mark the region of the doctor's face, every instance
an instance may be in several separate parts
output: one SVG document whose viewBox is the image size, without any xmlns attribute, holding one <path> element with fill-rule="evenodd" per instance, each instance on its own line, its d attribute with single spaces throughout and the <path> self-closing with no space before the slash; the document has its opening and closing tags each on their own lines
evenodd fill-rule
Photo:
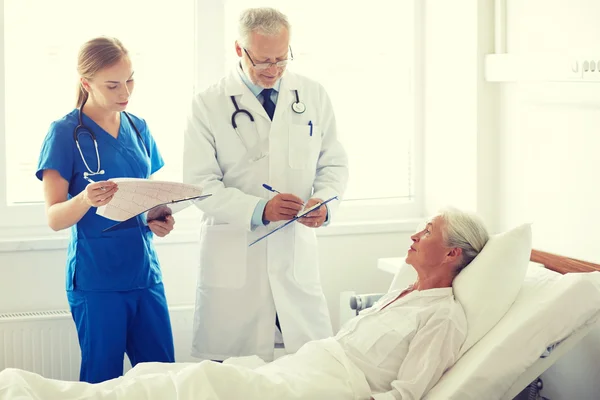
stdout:
<svg viewBox="0 0 600 400">
<path fill-rule="evenodd" d="M 87 90 L 89 94 L 88 104 L 92 104 L 108 111 L 115 111 L 119 112 L 125 110 L 134 87 L 132 64 L 128 57 L 124 57 L 114 65 L 102 69 L 95 73 L 92 79 L 81 78 L 81 82 Z"/>
<path fill-rule="evenodd" d="M 285 67 L 280 67 L 272 65 L 265 69 L 258 69 L 253 65 L 267 63 L 274 63 L 288 59 L 289 41 L 289 34 L 288 30 L 284 28 L 280 33 L 274 36 L 268 36 L 255 32 L 251 33 L 248 47 L 244 50 L 240 43 L 236 42 L 236 51 L 242 62 L 242 68 L 251 81 L 253 83 L 264 88 L 272 88 L 285 71 Z"/>
</svg>

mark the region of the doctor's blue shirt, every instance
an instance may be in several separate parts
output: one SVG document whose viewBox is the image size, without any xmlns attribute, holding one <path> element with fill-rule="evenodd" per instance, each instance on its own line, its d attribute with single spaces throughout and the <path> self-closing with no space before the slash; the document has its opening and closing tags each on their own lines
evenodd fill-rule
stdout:
<svg viewBox="0 0 600 400">
<path fill-rule="evenodd" d="M 96 214 L 96 207 L 91 207 L 78 223 L 72 226 L 67 255 L 66 290 L 112 291 L 123 291 L 146 288 L 163 281 L 153 242 L 153 234 L 146 225 L 141 222 L 130 228 L 103 233 L 103 230 L 117 223 Z M 82 121 L 96 136 L 100 161 L 99 166 L 93 141 L 87 128 L 78 130 L 78 138 L 82 153 L 91 171 L 104 170 L 105 174 L 89 176 L 93 181 L 101 181 L 119 177 L 148 178 L 163 166 L 164 162 L 144 120 L 129 114 L 141 136 L 141 141 L 126 115 L 121 112 L 121 125 L 116 139 L 83 113 Z M 75 109 L 64 117 L 52 123 L 42 145 L 36 175 L 41 180 L 45 169 L 55 170 L 69 183 L 68 198 L 74 197 L 84 190 L 88 184 L 82 174 L 88 170 L 83 161 L 74 139 L 74 132 L 78 124 L 78 110 Z"/>
</svg>

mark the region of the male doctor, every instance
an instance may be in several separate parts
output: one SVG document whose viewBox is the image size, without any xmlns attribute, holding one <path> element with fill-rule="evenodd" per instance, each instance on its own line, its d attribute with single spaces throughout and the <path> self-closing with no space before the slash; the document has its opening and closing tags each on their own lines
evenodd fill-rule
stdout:
<svg viewBox="0 0 600 400">
<path fill-rule="evenodd" d="M 203 359 L 222 360 L 234 356 L 256 355 L 269 362 L 274 356 L 274 338 L 281 332 L 286 351 L 292 353 L 311 340 L 329 337 L 333 334 L 326 300 L 321 289 L 315 229 L 333 220 L 338 201 L 333 201 L 253 245 L 249 244 L 294 217 L 300 211 L 334 196 L 342 197 L 348 177 L 347 156 L 337 137 L 334 113 L 329 97 L 321 85 L 309 79 L 285 70 L 293 55 L 289 45 L 290 26 L 285 14 L 270 8 L 257 8 L 244 11 L 239 20 L 239 38 L 234 45 L 239 59 L 231 73 L 216 84 L 195 96 L 187 123 L 184 144 L 184 182 L 201 185 L 212 196 L 197 205 L 203 212 L 200 241 L 200 261 L 194 327 L 192 355 Z M 274 191 L 267 190 L 262 184 L 268 184 Z"/>
</svg>

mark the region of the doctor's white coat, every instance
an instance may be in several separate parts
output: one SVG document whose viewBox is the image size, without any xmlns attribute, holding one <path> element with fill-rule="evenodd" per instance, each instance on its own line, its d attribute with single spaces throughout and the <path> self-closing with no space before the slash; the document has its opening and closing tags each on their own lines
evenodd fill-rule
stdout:
<svg viewBox="0 0 600 400">
<path fill-rule="evenodd" d="M 218 83 L 195 96 L 185 130 L 184 153 L 184 182 L 202 186 L 212 196 L 196 204 L 203 212 L 200 241 L 200 261 L 195 314 L 192 354 L 200 358 L 222 360 L 232 356 L 257 355 L 267 361 L 273 360 L 275 314 L 277 310 L 286 350 L 293 353 L 308 341 L 332 336 L 332 329 L 327 305 L 321 288 L 315 230 L 298 223 L 294 223 L 249 248 L 250 243 L 284 222 L 271 223 L 251 231 L 251 218 L 260 199 L 269 199 L 273 195 L 261 186 L 266 183 L 283 193 L 292 193 L 305 200 L 316 197 L 324 200 L 337 195 L 341 198 L 346 186 L 348 175 L 347 156 L 337 137 L 334 113 L 328 96 L 320 84 L 287 70 L 282 79 L 273 121 L 269 119 L 262 105 L 242 81 L 237 70 L 233 71 Z M 235 98 L 240 108 L 249 111 L 255 122 L 240 113 L 236 118 L 241 139 L 232 126 L 232 114 L 235 110 L 231 97 Z M 295 100 L 295 89 L 307 109 L 303 114 L 296 114 L 291 107 Z M 338 200 L 328 204 L 330 220 L 334 218 Z"/>
</svg>

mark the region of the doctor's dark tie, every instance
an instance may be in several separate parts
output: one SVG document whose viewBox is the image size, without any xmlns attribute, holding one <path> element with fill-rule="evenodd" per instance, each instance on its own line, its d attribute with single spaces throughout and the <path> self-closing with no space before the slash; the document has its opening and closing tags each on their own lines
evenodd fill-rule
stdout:
<svg viewBox="0 0 600 400">
<path fill-rule="evenodd" d="M 272 89 L 264 89 L 261 93 L 263 97 L 263 106 L 269 117 L 272 121 L 275 110 L 275 103 L 271 100 L 271 95 L 274 89 L 270 88 Z"/>
</svg>

